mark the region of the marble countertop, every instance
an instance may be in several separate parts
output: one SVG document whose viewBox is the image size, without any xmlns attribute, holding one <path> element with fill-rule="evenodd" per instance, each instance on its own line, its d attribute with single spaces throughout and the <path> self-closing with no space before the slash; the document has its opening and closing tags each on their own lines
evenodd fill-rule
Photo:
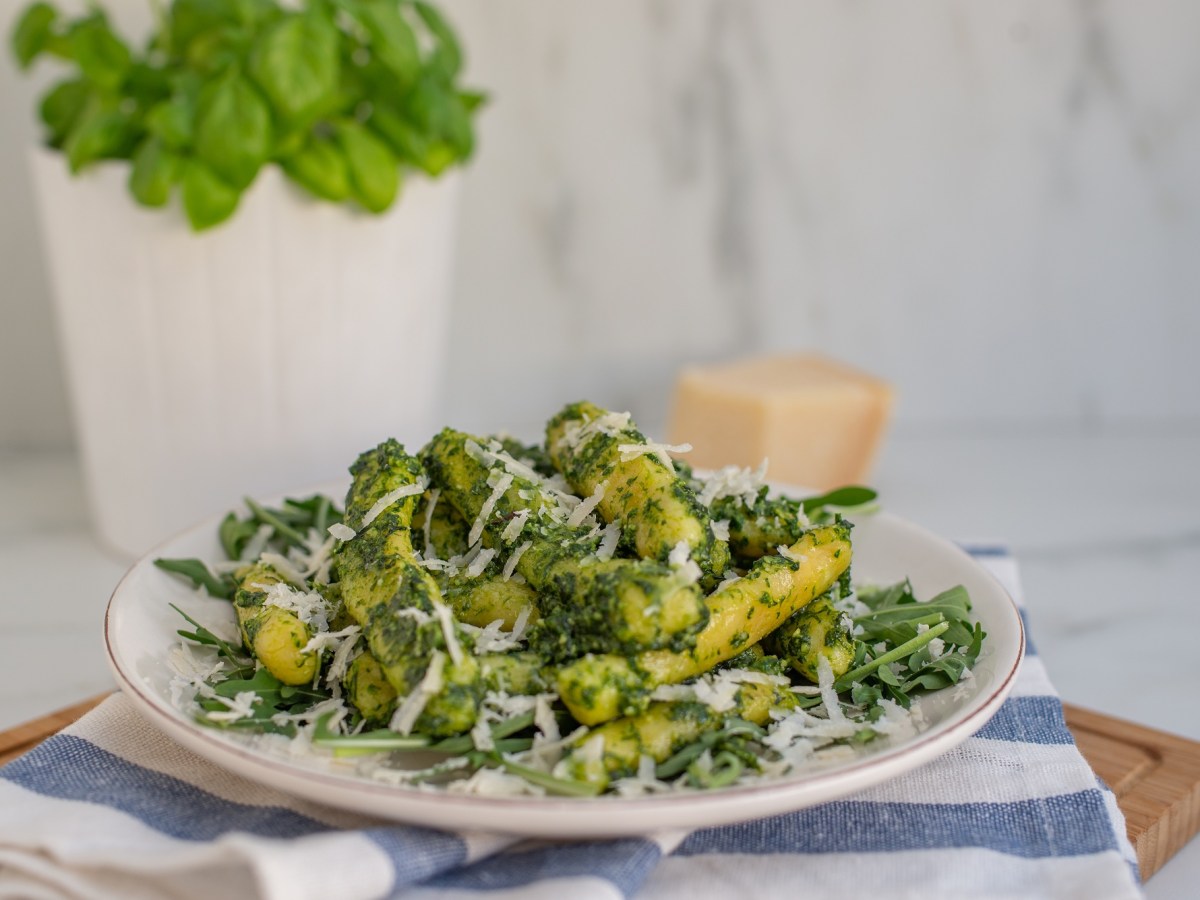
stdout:
<svg viewBox="0 0 1200 900">
<path fill-rule="evenodd" d="M 1032 631 L 1050 675 L 1066 701 L 1200 740 L 1200 662 L 1193 646 L 1200 629 L 1200 606 L 1194 588 L 1200 561 L 1200 430 L 1173 433 L 1078 436 L 1021 435 L 1009 432 L 960 434 L 897 433 L 890 438 L 873 481 L 888 509 L 944 535 L 965 540 L 1005 540 L 1019 559 Z M 104 604 L 128 562 L 105 553 L 88 532 L 82 482 L 76 458 L 70 453 L 0 455 L 0 570 L 5 572 L 4 628 L 0 630 L 0 730 L 113 687 L 100 641 Z M 1150 898 L 1187 898 L 1200 877 L 1200 841 L 1194 840 L 1146 886 Z"/>
</svg>

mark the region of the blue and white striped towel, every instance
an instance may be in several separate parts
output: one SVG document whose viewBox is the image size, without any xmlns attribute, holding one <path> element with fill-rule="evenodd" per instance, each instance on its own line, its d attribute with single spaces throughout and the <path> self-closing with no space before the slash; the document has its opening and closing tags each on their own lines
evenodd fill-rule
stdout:
<svg viewBox="0 0 1200 900">
<path fill-rule="evenodd" d="M 0 772 L 0 897 L 171 898 L 357 898 L 398 896 L 428 898 L 652 898 L 840 896 L 939 897 L 1141 897 L 1134 858 L 1118 807 L 1076 750 L 1040 660 L 1032 646 L 1012 696 L 976 737 L 920 770 L 856 795 L 810 809 L 739 825 L 613 841 L 536 843 L 487 834 L 453 834 L 385 823 L 309 804 L 226 773 L 165 739 L 117 696 Z M 1001 549 L 978 547 L 973 553 L 1018 597 L 1016 563 Z"/>
</svg>

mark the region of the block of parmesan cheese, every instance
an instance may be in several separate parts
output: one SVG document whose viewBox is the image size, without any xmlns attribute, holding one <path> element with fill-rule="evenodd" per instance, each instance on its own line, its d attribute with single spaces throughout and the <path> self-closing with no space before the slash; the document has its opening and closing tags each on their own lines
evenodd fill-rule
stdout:
<svg viewBox="0 0 1200 900">
<path fill-rule="evenodd" d="M 886 426 L 893 396 L 889 384 L 840 363 L 816 355 L 790 355 L 754 358 L 726 364 L 684 368 L 677 381 L 670 428 L 670 441 L 693 445 L 686 459 L 695 468 L 717 468 L 731 464 L 754 467 L 769 458 L 769 478 L 821 490 L 866 480 Z"/>
</svg>

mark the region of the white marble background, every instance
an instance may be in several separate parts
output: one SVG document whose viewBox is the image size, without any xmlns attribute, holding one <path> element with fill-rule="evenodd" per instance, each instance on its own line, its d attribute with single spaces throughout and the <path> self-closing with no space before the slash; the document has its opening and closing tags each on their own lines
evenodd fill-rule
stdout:
<svg viewBox="0 0 1200 900">
<path fill-rule="evenodd" d="M 495 97 L 481 121 L 481 150 L 465 189 L 446 418 L 478 427 L 535 421 L 563 400 L 584 395 L 661 420 L 677 365 L 762 349 L 821 348 L 887 376 L 900 388 L 899 427 L 942 430 L 997 426 L 1079 431 L 1131 425 L 1195 426 L 1200 417 L 1200 213 L 1200 6 L 1187 2 L 798 3 L 779 0 L 618 0 L 604 3 L 545 0 L 446 0 L 470 50 L 470 74 Z M 24 147 L 35 138 L 33 98 L 50 71 L 22 80 L 7 62 L 0 69 L 0 447 L 61 446 L 70 442 L 70 423 L 23 164 Z M 135 27 L 146 15 L 141 0 L 114 0 L 121 20 Z M 17 0 L 0 0 L 0 17 L 12 17 Z"/>
</svg>

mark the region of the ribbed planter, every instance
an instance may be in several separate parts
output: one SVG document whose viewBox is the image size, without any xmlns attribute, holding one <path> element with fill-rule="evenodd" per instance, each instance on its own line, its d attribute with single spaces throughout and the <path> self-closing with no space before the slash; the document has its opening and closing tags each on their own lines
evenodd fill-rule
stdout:
<svg viewBox="0 0 1200 900">
<path fill-rule="evenodd" d="M 411 443 L 428 437 L 444 362 L 458 177 L 408 180 L 395 207 L 378 217 L 304 196 L 273 166 L 260 174 L 231 221 L 207 233 L 192 234 L 179 210 L 147 210 L 137 206 L 126 191 L 127 166 L 112 162 L 72 178 L 60 154 L 38 149 L 31 159 L 74 418 L 95 525 L 103 542 L 134 556 L 201 516 L 227 508 L 246 495 L 277 493 L 337 477 L 361 450 L 391 435 Z"/>
</svg>

